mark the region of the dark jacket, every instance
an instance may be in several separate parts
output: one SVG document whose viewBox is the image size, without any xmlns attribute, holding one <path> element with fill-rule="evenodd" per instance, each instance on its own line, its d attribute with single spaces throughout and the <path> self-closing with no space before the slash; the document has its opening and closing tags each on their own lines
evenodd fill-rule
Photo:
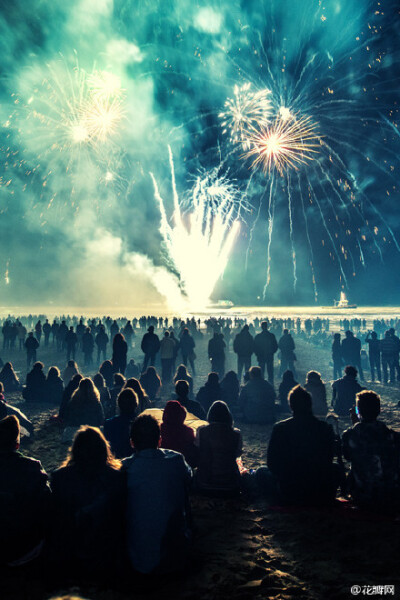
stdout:
<svg viewBox="0 0 400 600">
<path fill-rule="evenodd" d="M 266 360 L 272 358 L 274 353 L 278 350 L 278 346 L 277 341 L 275 335 L 267 330 L 265 330 L 255 336 L 254 341 L 254 351 L 257 357 L 258 361 Z"/>
<path fill-rule="evenodd" d="M 211 424 L 199 428 L 197 432 L 199 451 L 197 478 L 197 483 L 202 489 L 225 490 L 238 490 L 240 486 L 240 475 L 236 459 L 241 456 L 242 450 L 242 440 L 240 431 L 224 423 L 209 423 Z"/>
<path fill-rule="evenodd" d="M 133 451 L 133 449 L 130 443 L 130 432 L 131 424 L 133 419 L 124 415 L 120 415 L 106 420 L 104 424 L 104 434 L 106 438 L 110 443 L 112 452 L 113 452 L 116 458 L 120 459 L 125 458 L 131 455 Z"/>
<path fill-rule="evenodd" d="M 236 336 L 234 340 L 233 349 L 235 353 L 239 356 L 251 356 L 254 351 L 254 341 L 252 336 L 248 330 L 244 329 L 238 334 Z"/>
</svg>

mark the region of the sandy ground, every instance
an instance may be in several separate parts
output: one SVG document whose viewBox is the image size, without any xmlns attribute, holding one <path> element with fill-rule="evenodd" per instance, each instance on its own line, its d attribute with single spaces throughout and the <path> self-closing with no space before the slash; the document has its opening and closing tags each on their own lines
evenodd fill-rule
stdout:
<svg viewBox="0 0 400 600">
<path fill-rule="evenodd" d="M 400 598 L 400 574 L 399 570 L 400 546 L 400 522 L 393 519 L 362 514 L 347 507 L 327 510 L 276 510 L 261 500 L 247 502 L 243 499 L 226 501 L 193 497 L 192 502 L 195 530 L 193 570 L 178 580 L 162 582 L 162 587 L 147 593 L 146 597 L 213 599 L 322 599 L 352 598 L 351 587 L 355 585 L 361 586 L 396 585 L 395 597 Z M 33 419 L 38 433 L 25 452 L 39 459 L 49 473 L 58 466 L 65 456 L 66 448 L 60 444 L 60 431 L 47 420 L 56 411 L 45 406 L 26 407 L 18 397 L 10 398 Z M 0 599 L 47 599 L 56 591 L 66 593 L 72 588 L 50 588 L 45 578 L 25 572 L 1 573 L 0 588 Z M 241 428 L 244 440 L 243 463 L 249 468 L 255 468 L 264 463 L 271 428 L 266 426 L 252 426 L 236 423 Z M 306 372 L 311 369 L 319 370 L 327 384 L 331 378 L 330 355 L 329 351 L 298 340 L 296 353 L 298 358 L 298 381 L 303 381 Z M 382 420 L 400 430 L 400 410 L 396 407 L 400 396 L 400 388 L 375 384 L 373 389 L 381 394 L 383 402 Z M 122 600 L 143 597 L 142 593 L 135 589 L 127 592 L 101 588 L 95 583 L 88 583 L 82 587 L 73 589 L 89 599 Z M 195 391 L 203 383 L 209 370 L 204 341 L 196 348 L 198 374 L 195 380 Z M 38 359 L 43 360 L 47 367 L 55 363 L 64 368 L 64 358 L 61 354 L 55 361 L 51 350 L 39 352 Z M 2 359 L 11 359 L 23 379 L 25 374 L 24 356 L 17 351 Z M 227 368 L 234 367 L 234 354 L 229 354 Z M 163 400 L 170 398 L 171 389 L 163 389 Z M 134 348 L 131 355 L 140 358 Z M 345 421 L 340 427 L 345 428 L 350 424 Z"/>
</svg>

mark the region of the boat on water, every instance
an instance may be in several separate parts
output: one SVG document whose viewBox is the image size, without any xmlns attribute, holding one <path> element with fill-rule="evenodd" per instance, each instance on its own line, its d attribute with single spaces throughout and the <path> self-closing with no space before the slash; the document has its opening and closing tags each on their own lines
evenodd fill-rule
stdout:
<svg viewBox="0 0 400 600">
<path fill-rule="evenodd" d="M 209 308 L 228 309 L 233 307 L 234 305 L 234 303 L 232 301 L 228 300 L 220 300 L 215 303 L 209 304 L 208 307 Z"/>
<path fill-rule="evenodd" d="M 338 300 L 334 300 L 334 308 L 341 309 L 356 309 L 358 305 L 354 304 L 350 304 L 344 292 L 340 292 L 340 299 Z"/>
</svg>

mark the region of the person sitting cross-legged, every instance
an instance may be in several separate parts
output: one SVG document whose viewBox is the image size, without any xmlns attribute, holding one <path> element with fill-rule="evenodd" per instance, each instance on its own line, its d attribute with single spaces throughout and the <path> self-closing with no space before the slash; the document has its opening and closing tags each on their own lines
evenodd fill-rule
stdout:
<svg viewBox="0 0 400 600">
<path fill-rule="evenodd" d="M 334 501 L 339 481 L 339 476 L 333 462 L 335 444 L 333 428 L 325 422 L 318 419 L 312 413 L 312 397 L 305 389 L 298 385 L 289 392 L 289 403 L 292 413 L 292 417 L 276 424 L 272 431 L 267 453 L 267 467 L 260 467 L 256 473 L 256 478 L 262 492 L 272 497 L 281 504 L 288 505 L 302 505 L 315 506 L 328 505 Z"/>
</svg>

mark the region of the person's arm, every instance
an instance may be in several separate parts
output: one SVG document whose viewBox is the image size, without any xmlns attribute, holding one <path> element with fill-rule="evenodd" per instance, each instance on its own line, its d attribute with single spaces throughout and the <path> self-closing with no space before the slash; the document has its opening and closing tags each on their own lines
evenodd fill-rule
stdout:
<svg viewBox="0 0 400 600">
<path fill-rule="evenodd" d="M 17 417 L 21 426 L 25 428 L 31 436 L 32 436 L 34 432 L 34 428 L 33 425 L 29 419 L 17 408 L 7 404 L 7 414 L 9 415 L 13 415 Z"/>
</svg>

